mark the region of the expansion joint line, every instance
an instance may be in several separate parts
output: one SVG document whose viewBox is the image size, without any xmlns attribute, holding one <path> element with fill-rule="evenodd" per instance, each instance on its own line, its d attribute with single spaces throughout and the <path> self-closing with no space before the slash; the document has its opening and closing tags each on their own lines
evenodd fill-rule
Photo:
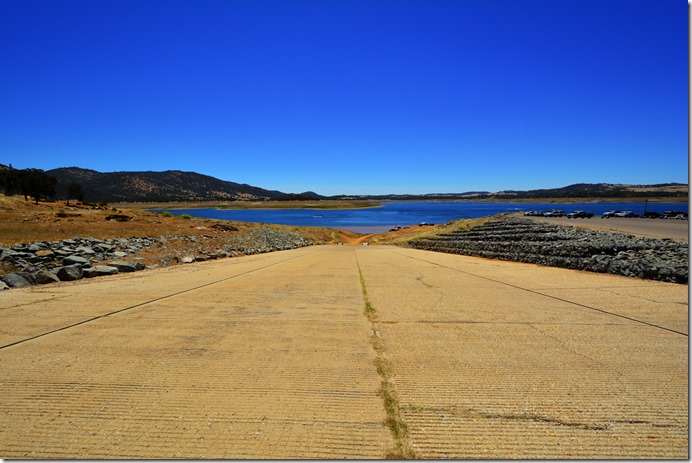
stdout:
<svg viewBox="0 0 692 463">
<path fill-rule="evenodd" d="M 688 337 L 687 333 L 679 331 L 639 319 L 580 303 L 541 292 L 492 278 L 486 277 L 462 270 L 444 265 L 422 258 L 407 256 L 411 259 L 418 260 L 457 272 L 496 283 L 531 293 L 541 296 L 584 308 L 590 310 L 602 313 L 611 316 L 620 318 L 651 327 Z"/>
<path fill-rule="evenodd" d="M 55 333 L 59 332 L 114 315 L 153 303 L 159 301 L 190 292 L 205 288 L 214 285 L 225 282 L 232 279 L 258 271 L 295 259 L 309 255 L 309 254 L 293 257 L 234 275 L 217 280 L 194 287 L 172 293 L 116 310 L 102 314 L 61 327 L 0 346 L 0 350 L 4 349 Z M 317 251 L 313 251 L 311 254 Z"/>
<path fill-rule="evenodd" d="M 358 261 L 357 255 L 355 255 L 364 302 L 364 314 L 371 324 L 371 344 L 376 354 L 374 363 L 381 380 L 380 389 L 377 394 L 382 398 L 386 414 L 384 424 L 389 430 L 394 440 L 395 448 L 390 451 L 387 457 L 393 459 L 414 459 L 416 455 L 409 443 L 409 435 L 408 428 L 401 415 L 401 410 L 395 385 L 391 382 L 392 368 L 385 355 L 385 345 L 378 329 L 378 316 L 368 297 L 364 276 Z"/>
</svg>

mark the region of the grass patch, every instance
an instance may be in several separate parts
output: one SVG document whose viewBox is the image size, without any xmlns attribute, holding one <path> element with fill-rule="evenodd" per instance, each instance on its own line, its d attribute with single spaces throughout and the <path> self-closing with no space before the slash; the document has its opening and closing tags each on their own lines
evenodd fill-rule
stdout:
<svg viewBox="0 0 692 463">
<path fill-rule="evenodd" d="M 364 300 L 365 304 L 364 313 L 367 319 L 371 322 L 375 322 L 377 318 L 377 314 L 369 299 L 366 288 L 364 276 L 358 263 L 358 268 L 360 281 Z"/>
<path fill-rule="evenodd" d="M 389 459 L 411 459 L 416 458 L 416 454 L 410 447 L 408 442 L 409 436 L 408 427 L 401 417 L 399 402 L 395 386 L 391 380 L 392 374 L 392 369 L 385 355 L 385 345 L 376 328 L 378 318 L 376 310 L 370 301 L 367 292 L 364 276 L 359 264 L 357 264 L 364 302 L 364 314 L 371 323 L 373 332 L 371 343 L 376 355 L 374 362 L 377 372 L 381 379 L 381 383 L 378 395 L 382 398 L 386 416 L 383 425 L 388 428 L 394 440 L 396 446 L 385 456 Z"/>
<path fill-rule="evenodd" d="M 372 244 L 388 244 L 406 246 L 409 241 L 426 238 L 444 233 L 449 233 L 457 231 L 463 231 L 470 230 L 498 216 L 473 219 L 461 219 L 450 222 L 446 224 L 440 224 L 431 226 L 419 227 L 414 226 L 396 231 L 377 234 L 367 240 Z"/>
</svg>

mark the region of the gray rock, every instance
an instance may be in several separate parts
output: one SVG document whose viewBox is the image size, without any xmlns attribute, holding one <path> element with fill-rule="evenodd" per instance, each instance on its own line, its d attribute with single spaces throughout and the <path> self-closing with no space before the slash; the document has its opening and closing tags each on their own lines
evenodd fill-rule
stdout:
<svg viewBox="0 0 692 463">
<path fill-rule="evenodd" d="M 114 275 L 119 273 L 118 268 L 113 266 L 107 265 L 97 265 L 84 270 L 84 277 L 89 278 L 101 276 Z"/>
<path fill-rule="evenodd" d="M 137 270 L 135 265 L 131 263 L 123 261 L 117 260 L 119 261 L 112 261 L 108 263 L 108 266 L 116 268 L 119 272 L 124 272 L 122 273 L 130 272 L 134 272 Z"/>
<path fill-rule="evenodd" d="M 59 277 L 54 273 L 50 271 L 46 270 L 34 274 L 34 275 L 38 284 L 46 284 L 60 281 Z"/>
<path fill-rule="evenodd" d="M 91 266 L 91 262 L 86 258 L 76 255 L 72 255 L 67 257 L 63 259 L 63 265 L 68 266 L 75 265 L 73 264 L 78 264 L 84 267 L 86 267 Z"/>
<path fill-rule="evenodd" d="M 78 252 L 83 255 L 92 255 L 97 253 L 90 247 L 85 246 L 81 246 L 77 248 L 77 252 Z"/>
<path fill-rule="evenodd" d="M 3 281 L 0 281 L 0 291 L 7 290 L 9 290 L 9 286 Z"/>
<path fill-rule="evenodd" d="M 185 264 L 186 263 L 191 263 L 195 261 L 195 258 L 191 256 L 183 256 L 180 261 Z"/>
<path fill-rule="evenodd" d="M 58 278 L 62 281 L 72 281 L 81 279 L 83 276 L 83 267 L 79 264 L 74 264 L 61 267 L 58 269 L 57 274 Z"/>
<path fill-rule="evenodd" d="M 31 286 L 31 282 L 23 275 L 19 273 L 15 272 L 16 273 L 11 273 L 4 275 L 0 275 L 0 281 L 4 282 L 7 286 L 11 288 L 15 288 L 27 286 Z"/>
</svg>

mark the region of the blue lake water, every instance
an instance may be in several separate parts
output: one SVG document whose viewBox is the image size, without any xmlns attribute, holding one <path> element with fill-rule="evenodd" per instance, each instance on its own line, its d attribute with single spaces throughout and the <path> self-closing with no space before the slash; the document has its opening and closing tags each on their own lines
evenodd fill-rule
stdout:
<svg viewBox="0 0 692 463">
<path fill-rule="evenodd" d="M 567 213 L 580 210 L 594 213 L 595 218 L 610 210 L 628 210 L 642 215 L 645 211 L 661 213 L 672 210 L 688 212 L 688 203 L 643 203 L 571 203 L 567 204 L 545 203 L 430 202 L 386 202 L 381 207 L 358 209 L 324 210 L 314 209 L 241 209 L 237 210 L 208 208 L 180 209 L 170 210 L 172 214 L 188 214 L 196 217 L 300 226 L 316 226 L 355 231 L 361 233 L 368 233 L 385 231 L 397 226 L 407 227 L 425 222 L 433 224 L 445 223 L 457 219 L 475 218 L 510 212 L 540 211 L 556 209 L 563 210 Z M 165 209 L 158 209 L 154 212 L 160 212 Z"/>
</svg>

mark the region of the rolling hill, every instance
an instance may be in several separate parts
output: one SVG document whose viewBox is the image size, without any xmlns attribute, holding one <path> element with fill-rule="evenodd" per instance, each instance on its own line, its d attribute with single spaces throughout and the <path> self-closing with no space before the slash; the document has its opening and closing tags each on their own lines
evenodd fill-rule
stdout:
<svg viewBox="0 0 692 463">
<path fill-rule="evenodd" d="M 578 199 L 599 198 L 615 200 L 621 198 L 686 198 L 688 194 L 688 185 L 676 183 L 645 185 L 613 184 L 601 183 L 596 184 L 580 183 L 558 188 L 529 190 L 506 190 L 497 192 L 481 191 L 473 191 L 461 193 L 438 193 L 414 195 L 410 194 L 368 196 L 364 195 L 349 196 L 343 195 L 329 199 L 388 200 L 408 201 L 419 200 L 437 200 L 441 201 L 458 200 L 480 201 L 484 200 L 499 201 L 554 199 Z"/>
<path fill-rule="evenodd" d="M 83 188 L 85 200 L 91 202 L 199 202 L 210 201 L 319 200 L 394 200 L 399 201 L 432 200 L 508 201 L 519 200 L 562 199 L 568 200 L 596 198 L 615 200 L 627 198 L 656 198 L 681 200 L 689 196 L 688 184 L 671 183 L 647 185 L 596 183 L 580 183 L 552 189 L 490 191 L 471 191 L 459 193 L 403 194 L 377 195 L 352 195 L 324 196 L 311 191 L 300 193 L 286 193 L 228 181 L 197 173 L 174 170 L 159 172 L 148 171 L 134 172 L 114 172 L 104 173 L 77 167 L 67 167 L 45 171 L 57 179 L 55 199 L 67 199 L 67 186 L 72 182 L 79 183 Z M 11 168 L 0 163 L 0 170 Z"/>
<path fill-rule="evenodd" d="M 58 180 L 56 197 L 63 198 L 67 196 L 66 189 L 68 184 L 73 181 L 82 185 L 87 201 L 122 202 L 214 201 L 251 200 L 272 200 L 281 199 L 288 195 L 279 191 L 264 189 L 245 184 L 235 183 L 196 173 L 173 170 L 161 172 L 146 171 L 142 172 L 116 172 L 104 173 L 76 167 L 69 167 L 45 171 L 50 175 L 55 176 Z"/>
</svg>

